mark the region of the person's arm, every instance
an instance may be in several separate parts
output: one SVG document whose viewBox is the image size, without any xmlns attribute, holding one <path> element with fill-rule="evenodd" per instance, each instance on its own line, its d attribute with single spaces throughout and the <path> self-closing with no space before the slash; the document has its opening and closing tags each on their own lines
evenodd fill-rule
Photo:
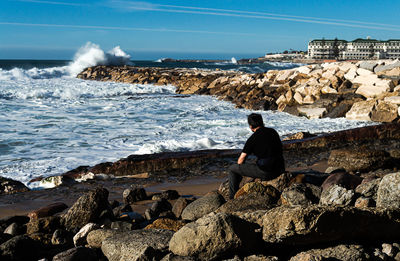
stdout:
<svg viewBox="0 0 400 261">
<path fill-rule="evenodd" d="M 237 163 L 239 164 L 243 164 L 245 161 L 247 157 L 247 154 L 243 152 L 242 152 L 239 157 Z"/>
</svg>

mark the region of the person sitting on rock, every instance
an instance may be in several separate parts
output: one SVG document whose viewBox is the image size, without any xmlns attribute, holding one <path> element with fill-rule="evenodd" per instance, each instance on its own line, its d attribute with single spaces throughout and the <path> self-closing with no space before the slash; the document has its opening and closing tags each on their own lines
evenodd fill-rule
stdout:
<svg viewBox="0 0 400 261">
<path fill-rule="evenodd" d="M 248 116 L 248 123 L 250 128 L 253 133 L 246 142 L 242 151 L 238 159 L 237 164 L 233 165 L 229 168 L 229 186 L 230 198 L 232 199 L 239 188 L 239 184 L 244 176 L 259 178 L 263 180 L 270 180 L 275 178 L 285 171 L 284 159 L 282 152 L 282 143 L 278 134 L 273 128 L 265 128 L 262 117 L 260 114 L 253 113 Z M 257 157 L 256 163 L 245 163 L 247 156 L 253 154 Z"/>
</svg>

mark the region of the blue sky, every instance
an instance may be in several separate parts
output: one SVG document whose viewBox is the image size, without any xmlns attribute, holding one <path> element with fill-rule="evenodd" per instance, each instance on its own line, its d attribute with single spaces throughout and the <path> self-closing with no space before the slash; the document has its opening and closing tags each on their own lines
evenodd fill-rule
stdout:
<svg viewBox="0 0 400 261">
<path fill-rule="evenodd" d="M 336 38 L 350 40 L 357 38 L 370 36 L 382 40 L 400 38 L 400 21 L 398 13 L 400 9 L 400 1 L 396 0 L 351 0 L 267 0 L 263 1 L 241 0 L 163 1 L 159 0 L 145 1 L 111 0 L 86 1 L 68 0 L 0 0 L 0 59 L 71 59 L 78 48 L 90 41 L 101 46 L 105 51 L 117 46 L 130 53 L 133 59 L 154 59 L 162 57 L 185 58 L 228 58 L 234 56 L 238 58 L 262 56 L 267 52 L 277 52 L 291 49 L 306 50 L 308 41 L 317 38 Z"/>
</svg>

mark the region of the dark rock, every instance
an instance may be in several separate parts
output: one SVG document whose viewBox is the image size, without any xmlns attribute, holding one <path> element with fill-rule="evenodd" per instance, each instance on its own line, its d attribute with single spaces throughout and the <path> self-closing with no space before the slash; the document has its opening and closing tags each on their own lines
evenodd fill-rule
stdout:
<svg viewBox="0 0 400 261">
<path fill-rule="evenodd" d="M 78 248 L 73 248 L 58 254 L 53 257 L 53 261 L 76 261 L 80 260 L 91 261 L 97 261 L 98 257 L 95 250 L 89 248 L 81 247 L 76 247 Z"/>
<path fill-rule="evenodd" d="M 353 104 L 347 101 L 343 101 L 345 102 L 340 102 L 337 106 L 333 107 L 332 110 L 325 115 L 324 114 L 324 118 L 336 118 L 345 117 L 346 113 L 351 109 L 352 105 Z"/>
<path fill-rule="evenodd" d="M 110 227 L 111 229 L 123 232 L 124 231 L 131 231 L 133 228 L 133 224 L 128 222 L 120 221 L 115 221 L 113 222 L 112 222 Z"/>
<path fill-rule="evenodd" d="M 7 227 L 4 231 L 5 234 L 9 234 L 13 236 L 25 234 L 26 232 L 26 227 L 17 223 L 13 223 Z"/>
<path fill-rule="evenodd" d="M 51 216 L 64 210 L 68 208 L 69 207 L 65 204 L 61 202 L 56 203 L 46 206 L 41 208 L 37 210 L 31 212 L 27 215 L 32 219 L 37 219 L 39 218 Z"/>
<path fill-rule="evenodd" d="M 196 261 L 196 259 L 192 257 L 184 256 L 175 255 L 172 253 L 170 253 L 168 254 L 161 259 L 161 261 Z"/>
<path fill-rule="evenodd" d="M 387 102 L 380 101 L 375 107 L 371 114 L 371 119 L 372 121 L 381 122 L 394 122 L 398 117 L 398 105 Z"/>
<path fill-rule="evenodd" d="M 12 235 L 3 233 L 0 233 L 0 245 L 13 237 Z"/>
<path fill-rule="evenodd" d="M 24 192 L 29 191 L 29 188 L 28 188 L 22 183 L 21 182 L 10 179 L 3 177 L 0 176 L 0 195 L 3 194 L 11 194 L 20 192 Z"/>
<path fill-rule="evenodd" d="M 180 197 L 179 193 L 175 190 L 167 190 L 160 193 L 153 195 L 152 200 L 158 200 L 162 199 L 173 200 L 178 199 Z"/>
<path fill-rule="evenodd" d="M 330 247 L 322 249 L 314 249 L 302 252 L 290 258 L 290 261 L 295 261 L 316 260 L 341 260 L 352 261 L 367 260 L 371 260 L 372 256 L 360 245 L 337 245 L 339 246 Z"/>
<path fill-rule="evenodd" d="M 376 150 L 369 148 L 364 147 L 357 150 L 345 149 L 332 150 L 328 161 L 328 165 L 333 167 L 342 168 L 349 172 L 366 172 L 375 170 L 383 167 L 389 163 L 390 159 L 390 155 L 386 152 L 382 150 Z"/>
<path fill-rule="evenodd" d="M 161 200 L 154 202 L 150 208 L 145 211 L 145 213 L 146 219 L 151 220 L 156 218 L 159 217 L 162 212 L 164 212 L 172 210 L 172 206 L 169 202 L 169 201 L 165 199 L 161 199 Z"/>
<path fill-rule="evenodd" d="M 31 220 L 31 221 L 27 223 L 27 234 L 42 233 L 52 234 L 55 230 L 61 228 L 61 226 L 60 217 L 56 216 L 50 216 L 52 217 L 48 217 Z"/>
<path fill-rule="evenodd" d="M 103 188 L 98 188 L 80 197 L 68 211 L 64 216 L 63 219 L 64 224 L 67 230 L 76 230 L 91 222 L 96 223 L 99 219 L 101 213 L 105 210 L 111 209 L 109 205 L 108 198 L 108 191 Z"/>
<path fill-rule="evenodd" d="M 13 223 L 16 223 L 20 225 L 23 225 L 29 222 L 29 217 L 25 216 L 9 216 L 11 217 L 7 217 L 0 219 L 0 229 L 4 229 L 3 230 Z"/>
<path fill-rule="evenodd" d="M 180 218 L 183 211 L 187 206 L 188 205 L 193 201 L 192 199 L 184 198 L 183 199 L 182 197 L 177 200 L 176 201 L 173 206 L 172 211 L 174 214 L 176 218 Z"/>
<path fill-rule="evenodd" d="M 294 174 L 289 172 L 285 172 L 276 178 L 272 180 L 263 182 L 263 185 L 270 185 L 277 189 L 280 193 L 281 192 L 286 188 L 289 187 L 292 183 L 292 181 L 295 176 Z"/>
<path fill-rule="evenodd" d="M 141 201 L 147 199 L 147 195 L 145 189 L 143 188 L 128 188 L 130 189 L 125 189 L 123 193 L 123 199 L 125 204 L 132 204 L 138 201 Z"/>
<path fill-rule="evenodd" d="M 238 198 L 232 199 L 228 201 L 218 208 L 215 212 L 220 213 L 232 213 L 240 211 L 246 211 L 265 210 L 269 209 L 275 206 L 277 202 L 277 198 L 267 194 L 265 195 L 258 194 L 252 193 L 254 194 L 249 194 Z"/>
<path fill-rule="evenodd" d="M 281 195 L 281 201 L 283 205 L 296 206 L 307 206 L 313 204 L 318 204 L 320 196 L 321 196 L 321 188 L 311 184 L 293 184 L 293 185 L 283 190 L 282 194 Z"/>
<path fill-rule="evenodd" d="M 375 209 L 361 209 L 353 207 L 340 207 L 336 206 L 332 207 L 318 206 L 314 205 L 307 207 L 294 207 L 282 206 L 269 210 L 263 217 L 263 237 L 266 242 L 271 243 L 277 243 L 285 245 L 293 245 L 302 246 L 332 242 L 341 242 L 345 241 L 358 240 L 374 242 L 382 240 L 396 240 L 398 237 L 398 232 L 400 228 L 400 222 L 398 218 L 400 214 L 399 210 Z M 357 224 L 353 223 L 357 219 Z"/>
<path fill-rule="evenodd" d="M 118 206 L 114 208 L 113 209 L 113 213 L 115 217 L 120 217 L 122 213 L 130 212 L 134 211 L 133 210 L 131 206 L 132 205 L 126 204 L 124 205 Z"/>
<path fill-rule="evenodd" d="M 168 248 L 168 244 L 174 232 L 169 230 L 151 229 L 146 230 L 139 230 L 131 231 L 119 234 L 106 238 L 102 243 L 101 249 L 105 256 L 110 260 L 160 260 L 167 252 Z"/>
<path fill-rule="evenodd" d="M 338 173 L 332 174 L 326 178 L 326 179 L 321 186 L 321 187 L 323 191 L 334 185 L 337 185 L 347 189 L 353 189 L 353 190 L 362 182 L 362 178 L 358 176 L 346 173 L 340 172 L 342 173 Z"/>
<path fill-rule="evenodd" d="M 51 240 L 52 242 L 52 234 L 44 233 L 35 233 L 31 234 L 27 234 L 27 236 L 28 236 L 32 239 L 44 246 L 48 247 L 52 245 Z"/>
<path fill-rule="evenodd" d="M 182 219 L 191 220 L 195 220 L 215 210 L 222 205 L 225 201 L 224 199 L 219 193 L 215 192 L 211 192 L 196 200 L 191 203 L 183 210 L 182 215 Z"/>
<path fill-rule="evenodd" d="M 73 235 L 69 232 L 65 230 L 61 229 L 56 229 L 52 236 L 51 243 L 54 245 L 64 245 L 73 246 Z"/>
<path fill-rule="evenodd" d="M 25 235 L 19 235 L 21 236 L 16 236 L 12 238 L 0 245 L 0 259 L 3 260 L 36 260 L 40 258 L 38 254 L 40 247 L 36 241 Z"/>
<path fill-rule="evenodd" d="M 244 251 L 251 251 L 259 247 L 260 237 L 255 231 L 257 226 L 230 214 L 220 213 L 211 213 L 193 222 L 187 224 L 174 234 L 169 243 L 169 247 L 170 251 L 177 255 L 186 256 L 191 256 L 201 260 L 212 260 L 217 258 L 221 259 L 226 256 L 240 253 Z"/>
</svg>

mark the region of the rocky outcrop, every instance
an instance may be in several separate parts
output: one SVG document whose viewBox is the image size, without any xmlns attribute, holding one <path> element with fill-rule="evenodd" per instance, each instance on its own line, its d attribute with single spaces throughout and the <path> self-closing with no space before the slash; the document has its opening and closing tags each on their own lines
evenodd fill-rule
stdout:
<svg viewBox="0 0 400 261">
<path fill-rule="evenodd" d="M 189 220 L 195 220 L 215 210 L 222 205 L 225 201 L 225 200 L 219 193 L 215 192 L 212 192 L 194 201 L 187 206 L 183 211 L 181 215 L 182 219 Z"/>
<path fill-rule="evenodd" d="M 28 188 L 22 183 L 21 182 L 10 179 L 4 177 L 0 177 L 0 195 L 5 194 L 11 194 L 20 192 L 24 192 L 29 191 L 29 188 Z"/>
<path fill-rule="evenodd" d="M 130 83 L 164 85 L 169 84 L 176 86 L 176 92 L 180 94 L 192 94 L 213 95 L 225 100 L 233 102 L 238 107 L 256 110 L 278 110 L 311 118 L 334 117 L 341 117 L 345 116 L 350 119 L 369 120 L 384 122 L 392 122 L 398 119 L 399 115 L 394 112 L 399 106 L 395 103 L 388 104 L 384 99 L 393 96 L 399 96 L 398 88 L 400 77 L 400 63 L 387 60 L 378 62 L 364 62 L 360 63 L 348 62 L 327 63 L 319 65 L 307 65 L 293 69 L 277 71 L 271 70 L 265 73 L 251 74 L 231 71 L 188 69 L 145 68 L 125 66 L 121 67 L 103 66 L 89 67 L 76 77 L 83 79 L 106 81 L 114 81 Z"/>
</svg>

